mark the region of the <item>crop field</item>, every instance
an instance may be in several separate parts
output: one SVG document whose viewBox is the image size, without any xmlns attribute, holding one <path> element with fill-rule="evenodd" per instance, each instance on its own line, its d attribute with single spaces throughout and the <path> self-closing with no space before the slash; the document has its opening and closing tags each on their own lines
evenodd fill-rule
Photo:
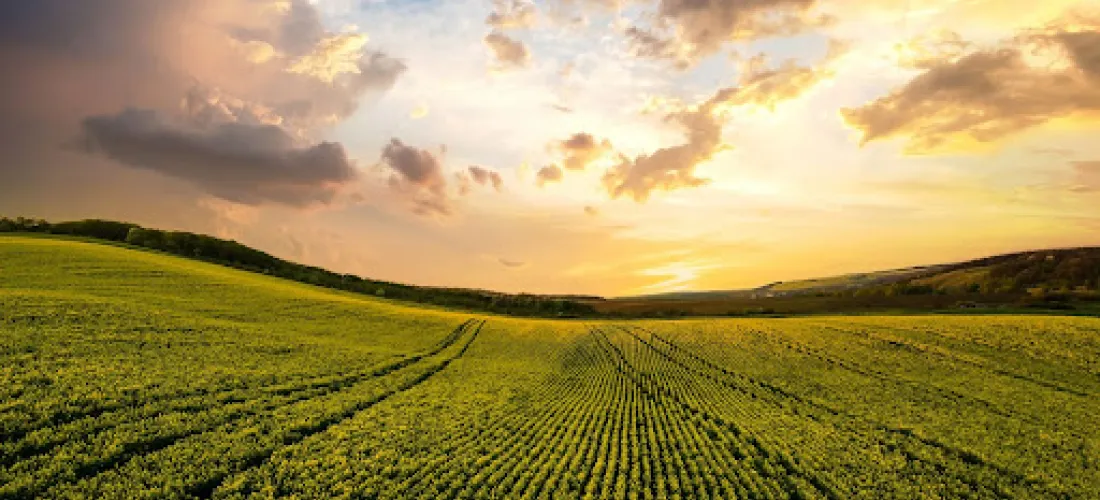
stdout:
<svg viewBox="0 0 1100 500">
<path fill-rule="evenodd" d="M 530 320 L 411 307 L 379 299 L 318 288 L 161 254 L 53 238 L 0 235 L 0 498 L 592 498 L 637 499 L 680 498 L 1100 498 L 1100 318 L 1045 316 L 875 316 L 637 321 Z"/>
</svg>

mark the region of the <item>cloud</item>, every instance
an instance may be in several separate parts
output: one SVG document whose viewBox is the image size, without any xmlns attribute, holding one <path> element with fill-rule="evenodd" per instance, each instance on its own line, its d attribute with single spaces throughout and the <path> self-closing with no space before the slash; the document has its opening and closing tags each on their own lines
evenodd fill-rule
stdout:
<svg viewBox="0 0 1100 500">
<path fill-rule="evenodd" d="M 923 71 L 901 87 L 863 106 L 843 109 L 840 114 L 848 124 L 862 134 L 861 144 L 893 138 L 903 138 L 907 154 L 928 154 L 949 149 L 961 143 L 991 143 L 1056 119 L 1097 113 L 1100 109 L 1100 47 L 1100 21 L 1064 20 L 1061 24 L 1021 34 L 998 44 L 958 56 L 949 55 L 937 60 L 922 61 Z"/>
<path fill-rule="evenodd" d="M 303 127 L 313 129 L 326 128 L 349 117 L 359 109 L 361 100 L 364 96 L 384 92 L 393 87 L 399 77 L 408 70 L 404 62 L 377 51 L 369 51 L 356 62 L 357 70 L 353 72 L 333 72 L 333 80 L 329 82 L 315 77 L 303 82 L 287 82 L 285 87 L 275 87 L 279 79 L 275 77 L 268 83 L 271 87 L 270 93 L 278 96 L 270 99 L 275 109 L 288 119 Z"/>
<path fill-rule="evenodd" d="M 531 28 L 537 23 L 537 9 L 534 3 L 522 0 L 494 0 L 494 10 L 490 13 L 486 19 L 486 24 L 497 29 L 514 29 Z"/>
<path fill-rule="evenodd" d="M 896 53 L 898 65 L 903 68 L 925 70 L 931 69 L 946 60 L 956 60 L 963 55 L 973 50 L 976 46 L 971 42 L 965 40 L 956 32 L 948 30 L 940 30 L 930 34 L 920 36 L 903 43 L 896 44 L 894 48 Z"/>
<path fill-rule="evenodd" d="M 219 89 L 195 85 L 186 92 L 181 101 L 179 112 L 175 114 L 178 119 L 185 120 L 197 127 L 207 127 L 221 123 L 234 122 L 249 124 L 281 125 L 285 124 L 285 118 L 269 107 L 232 96 Z"/>
<path fill-rule="evenodd" d="M 502 176 L 498 172 L 474 165 L 467 168 L 470 176 L 474 182 L 480 185 L 490 185 L 498 192 L 502 190 L 503 184 Z"/>
<path fill-rule="evenodd" d="M 248 62 L 258 65 L 271 61 L 280 56 L 270 43 L 259 41 L 253 41 L 241 42 L 234 39 L 230 42 L 237 47 Z"/>
<path fill-rule="evenodd" d="M 498 262 L 503 266 L 508 268 L 515 269 L 526 267 L 527 264 L 525 262 L 506 259 L 504 258 L 498 258 Z"/>
<path fill-rule="evenodd" d="M 761 54 L 747 60 L 741 70 L 739 85 L 735 88 L 726 91 L 726 95 L 718 97 L 718 101 L 723 101 L 725 106 L 740 106 L 751 105 L 774 111 L 779 103 L 797 98 L 822 81 L 833 76 L 832 63 L 847 51 L 847 45 L 831 39 L 825 59 L 816 66 L 802 66 L 792 59 L 770 68 L 767 58 Z"/>
<path fill-rule="evenodd" d="M 537 172 L 536 183 L 540 187 L 548 183 L 557 182 L 562 180 L 566 171 L 583 171 L 602 160 L 615 158 L 615 151 L 610 141 L 606 139 L 598 140 L 591 134 L 584 132 L 578 132 L 563 140 L 553 141 L 548 145 L 548 149 L 560 157 L 560 161 L 544 167 Z"/>
<path fill-rule="evenodd" d="M 454 174 L 459 186 L 459 193 L 464 196 L 469 194 L 472 190 L 474 184 L 481 186 L 491 186 L 497 193 L 503 190 L 503 178 L 498 172 L 476 165 L 471 165 L 466 170 L 457 172 Z"/>
<path fill-rule="evenodd" d="M 679 124 L 687 132 L 687 143 L 659 149 L 653 153 L 640 155 L 632 159 L 622 155 L 619 163 L 603 175 L 603 183 L 613 199 L 629 194 L 635 201 L 645 202 L 654 190 L 668 190 L 706 185 L 709 181 L 695 175 L 695 170 L 698 165 L 707 161 L 724 149 L 721 138 L 722 125 L 712 113 L 713 105 L 708 103 L 698 110 L 675 113 L 667 118 Z"/>
<path fill-rule="evenodd" d="M 356 171 L 340 144 L 326 142 L 300 147 L 288 133 L 278 126 L 254 123 L 224 122 L 202 127 L 173 122 L 153 110 L 127 109 L 116 115 L 92 116 L 82 122 L 89 152 L 98 153 L 132 167 L 152 170 L 191 182 L 226 200 L 252 205 L 270 201 L 296 206 L 304 206 L 331 201 L 338 189 L 356 178 Z"/>
<path fill-rule="evenodd" d="M 763 56 L 751 58 L 742 70 L 738 85 L 718 90 L 712 97 L 697 106 L 675 109 L 666 116 L 666 120 L 677 125 L 684 130 L 687 142 L 631 158 L 619 154 L 619 163 L 604 173 L 603 182 L 612 199 L 628 195 L 638 202 L 645 202 L 653 191 L 703 186 L 710 181 L 696 175 L 696 168 L 730 147 L 722 142 L 722 135 L 727 113 L 733 108 L 751 106 L 774 110 L 777 104 L 799 97 L 815 85 L 832 75 L 831 65 L 844 51 L 843 45 L 830 41 L 830 48 L 824 61 L 816 67 L 802 67 L 790 60 L 777 67 L 769 67 Z"/>
<path fill-rule="evenodd" d="M 453 210 L 446 191 L 447 185 L 441 161 L 431 152 L 406 145 L 399 139 L 393 137 L 383 149 L 381 156 L 382 164 L 393 170 L 389 182 L 391 188 L 407 197 L 412 203 L 414 213 L 422 215 L 450 215 Z"/>
<path fill-rule="evenodd" d="M 660 0 L 652 17 L 656 20 L 648 27 L 629 26 L 624 32 L 638 56 L 670 60 L 682 69 L 692 66 L 702 58 L 719 52 L 726 42 L 755 40 L 764 38 L 793 35 L 824 24 L 829 19 L 813 16 L 811 11 L 817 4 L 816 0 Z"/>
<path fill-rule="evenodd" d="M 484 42 L 490 49 L 495 59 L 502 68 L 518 68 L 527 66 L 531 58 L 529 49 L 523 42 L 513 39 L 496 29 L 485 36 Z"/>
<path fill-rule="evenodd" d="M 594 163 L 612 154 L 614 150 L 608 139 L 598 140 L 590 134 L 582 132 L 573 135 L 567 139 L 556 142 L 553 146 L 563 157 L 560 165 L 567 170 L 582 171 Z"/>
<path fill-rule="evenodd" d="M 536 177 L 536 184 L 541 187 L 549 183 L 560 182 L 563 177 L 563 172 L 561 168 L 556 165 L 548 165 L 538 170 Z"/>
<path fill-rule="evenodd" d="M 368 39 L 366 35 L 355 33 L 345 33 L 330 36 L 320 40 L 312 52 L 302 56 L 291 63 L 285 68 L 288 72 L 312 76 L 325 83 L 333 83 L 340 74 L 360 74 L 360 62 L 364 54 L 364 48 Z M 252 41 L 247 43 L 264 43 Z"/>
<path fill-rule="evenodd" d="M 18 160 L 0 164 L 0 194 L 34 177 L 68 179 L 73 171 L 100 164 L 101 186 L 112 186 L 111 178 L 129 177 L 118 167 L 162 174 L 167 179 L 179 179 L 223 199 L 252 204 L 271 202 L 300 207 L 325 202 L 354 175 L 341 145 L 319 140 L 331 127 L 355 113 L 363 98 L 387 91 L 406 70 L 403 62 L 366 47 L 366 36 L 358 33 L 335 34 L 326 30 L 315 7 L 306 0 L 176 0 L 168 3 L 133 0 L 100 0 L 95 2 L 43 1 L 0 3 L 0 72 L 6 76 L 0 92 L 0 149 Z M 92 148 L 59 148 L 79 137 Z M 187 33 L 187 43 L 179 43 L 180 33 Z M 72 151 L 95 153 L 79 158 Z M 148 184 L 151 176 L 137 176 Z"/>
<path fill-rule="evenodd" d="M 669 61 L 675 67 L 680 70 L 685 70 L 691 67 L 695 62 L 688 45 L 679 43 L 674 39 L 660 37 L 651 30 L 634 26 L 628 26 L 623 32 L 631 47 L 633 56 L 654 59 L 661 59 Z"/>
</svg>

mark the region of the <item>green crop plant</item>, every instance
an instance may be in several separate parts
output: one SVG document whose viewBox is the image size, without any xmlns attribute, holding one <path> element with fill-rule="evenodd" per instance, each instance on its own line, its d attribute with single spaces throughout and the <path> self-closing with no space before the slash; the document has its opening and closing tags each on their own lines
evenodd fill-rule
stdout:
<svg viewBox="0 0 1100 500">
<path fill-rule="evenodd" d="M 630 321 L 524 319 L 404 306 L 379 297 L 335 291 L 164 254 L 46 237 L 0 235 L 0 498 L 565 498 L 650 499 L 683 498 L 1099 498 L 1100 489 L 1100 318 L 1046 316 L 838 316 Z"/>
</svg>

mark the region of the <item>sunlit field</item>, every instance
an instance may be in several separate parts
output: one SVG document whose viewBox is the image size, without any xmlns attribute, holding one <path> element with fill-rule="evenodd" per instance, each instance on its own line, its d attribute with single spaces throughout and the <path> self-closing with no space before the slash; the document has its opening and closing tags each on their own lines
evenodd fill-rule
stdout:
<svg viewBox="0 0 1100 500">
<path fill-rule="evenodd" d="M 146 251 L 46 237 L 0 236 L 0 498 L 222 498 L 290 496 L 316 498 L 1100 498 L 1100 318 L 1049 316 L 877 316 L 637 321 L 531 320 L 416 308 L 366 296 L 339 292 Z"/>
</svg>

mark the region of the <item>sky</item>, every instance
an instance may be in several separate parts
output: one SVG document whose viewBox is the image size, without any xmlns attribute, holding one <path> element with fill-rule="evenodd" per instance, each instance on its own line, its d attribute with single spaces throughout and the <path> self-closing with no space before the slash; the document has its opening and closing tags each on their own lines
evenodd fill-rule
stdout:
<svg viewBox="0 0 1100 500">
<path fill-rule="evenodd" d="M 1100 0 L 242 0 L 23 0 L 0 4 L 0 215 L 58 219 L 107 218 L 234 239 L 287 259 L 376 279 L 515 292 L 624 295 L 753 287 L 777 281 L 954 261 L 1017 250 L 1100 244 Z"/>
</svg>

